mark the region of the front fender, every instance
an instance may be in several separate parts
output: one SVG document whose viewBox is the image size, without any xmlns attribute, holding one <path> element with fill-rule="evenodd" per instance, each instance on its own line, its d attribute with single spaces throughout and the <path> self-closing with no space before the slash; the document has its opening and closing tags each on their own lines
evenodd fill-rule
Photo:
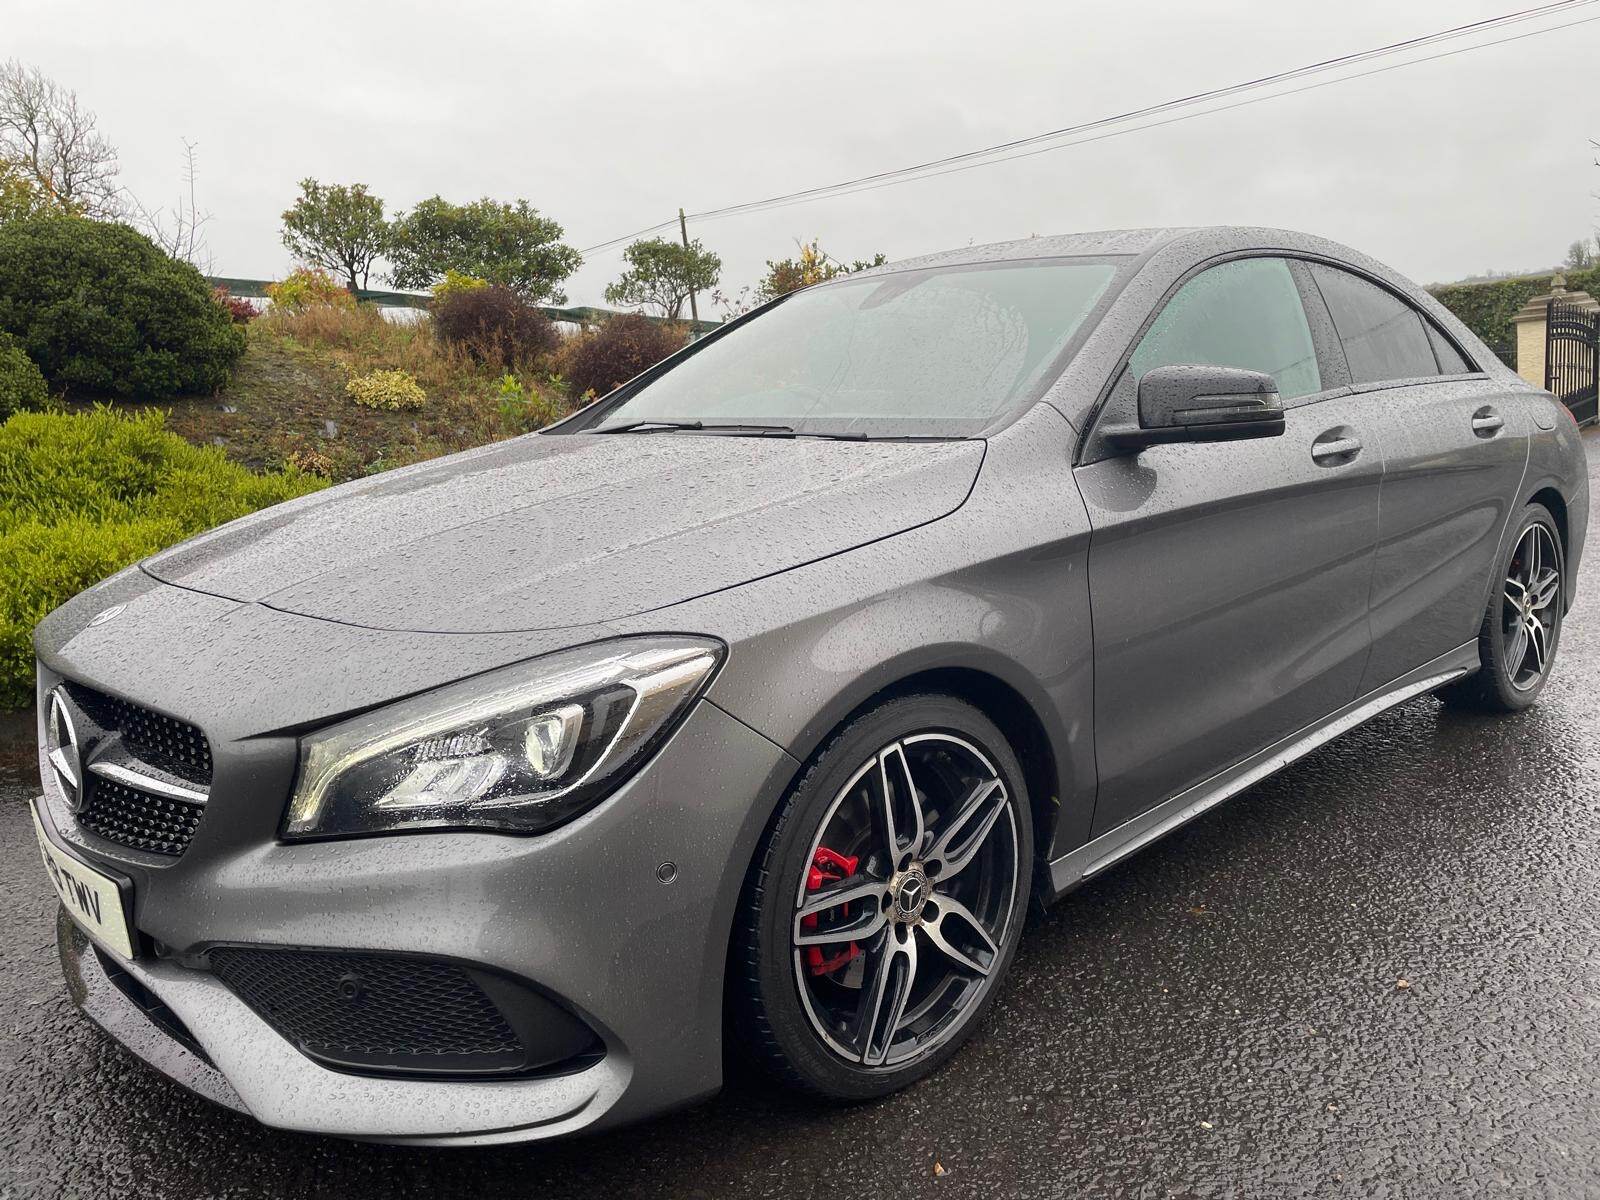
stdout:
<svg viewBox="0 0 1600 1200">
<path fill-rule="evenodd" d="M 1059 818 L 1042 831 L 1041 848 L 1073 846 L 1088 836 L 1095 792 L 1092 745 L 1093 667 L 1087 584 L 1088 517 L 1070 473 L 1072 428 L 1056 410 L 1040 405 L 990 441 L 983 468 L 966 503 L 950 515 L 907 532 L 774 576 L 616 624 L 626 632 L 671 629 L 711 633 L 729 642 L 729 659 L 708 693 L 709 699 L 804 762 L 853 711 L 886 690 L 929 671 L 965 671 L 999 681 L 1027 703 L 1050 746 L 1060 783 Z"/>
</svg>

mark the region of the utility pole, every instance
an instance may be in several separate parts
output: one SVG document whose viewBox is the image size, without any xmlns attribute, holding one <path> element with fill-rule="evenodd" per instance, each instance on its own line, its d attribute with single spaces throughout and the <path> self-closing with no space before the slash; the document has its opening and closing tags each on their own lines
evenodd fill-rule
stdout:
<svg viewBox="0 0 1600 1200">
<path fill-rule="evenodd" d="M 687 250 L 690 246 L 690 242 L 688 237 L 684 210 L 680 206 L 679 215 L 681 236 L 683 245 Z M 696 296 L 695 290 L 691 287 L 689 294 L 692 318 L 697 325 L 699 321 Z"/>
</svg>

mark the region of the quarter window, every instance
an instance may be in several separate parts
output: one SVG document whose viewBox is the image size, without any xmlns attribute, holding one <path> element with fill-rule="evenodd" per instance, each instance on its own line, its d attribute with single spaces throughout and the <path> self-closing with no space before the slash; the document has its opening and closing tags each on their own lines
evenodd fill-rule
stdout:
<svg viewBox="0 0 1600 1200">
<path fill-rule="evenodd" d="M 1155 320 L 1132 355 L 1131 366 L 1135 379 L 1155 367 L 1186 364 L 1207 364 L 1259 371 L 1273 376 L 1284 400 L 1318 392 L 1322 386 L 1312 338 L 1293 277 L 1285 261 L 1274 257 L 1237 260 L 1207 269 L 1184 284 Z"/>
<path fill-rule="evenodd" d="M 1347 272 L 1315 262 L 1309 267 L 1325 300 L 1347 358 L 1352 384 L 1361 384 L 1435 376 L 1441 372 L 1423 318 L 1415 309 L 1383 288 Z"/>
<path fill-rule="evenodd" d="M 1428 331 L 1439 365 L 1440 374 L 1451 375 L 1470 373 L 1474 370 L 1454 344 L 1430 321 L 1428 325 Z"/>
</svg>

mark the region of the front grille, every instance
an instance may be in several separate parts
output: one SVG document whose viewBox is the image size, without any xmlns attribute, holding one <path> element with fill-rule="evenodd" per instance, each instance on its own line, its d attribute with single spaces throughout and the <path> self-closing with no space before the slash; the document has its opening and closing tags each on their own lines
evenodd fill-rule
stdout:
<svg viewBox="0 0 1600 1200">
<path fill-rule="evenodd" d="M 104 777 L 90 775 L 87 781 L 88 795 L 86 806 L 76 815 L 79 824 L 101 838 L 136 849 L 158 854 L 177 856 L 186 849 L 204 812 L 204 805 L 151 794 Z"/>
<path fill-rule="evenodd" d="M 212 778 L 212 758 L 207 740 L 199 728 L 116 697 L 73 683 L 67 683 L 66 691 L 89 718 L 104 731 L 120 733 L 123 747 L 139 761 L 199 785 L 209 786 Z"/>
<path fill-rule="evenodd" d="M 326 951 L 220 948 L 209 953 L 211 969 L 236 995 L 304 1053 L 335 1064 L 420 1070 L 503 1071 L 522 1067 L 527 1055 L 510 1023 L 467 970 L 456 964 L 428 959 Z"/>
<path fill-rule="evenodd" d="M 202 816 L 213 773 L 212 755 L 203 731 L 190 724 L 68 680 L 59 687 L 71 712 L 72 735 L 78 740 L 74 757 L 81 765 L 82 802 L 76 818 L 80 827 L 99 838 L 144 852 L 168 856 L 181 855 L 191 842 Z M 46 727 L 52 750 L 68 734 L 51 718 Z"/>
</svg>

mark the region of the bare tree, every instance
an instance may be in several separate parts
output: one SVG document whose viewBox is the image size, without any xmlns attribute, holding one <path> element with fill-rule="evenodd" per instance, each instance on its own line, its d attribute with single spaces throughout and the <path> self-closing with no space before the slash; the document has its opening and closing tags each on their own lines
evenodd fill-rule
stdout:
<svg viewBox="0 0 1600 1200">
<path fill-rule="evenodd" d="M 96 130 L 97 117 L 79 103 L 76 93 L 57 84 L 37 70 L 12 59 L 0 64 L 0 156 L 20 166 L 58 207 L 95 218 L 115 217 L 121 213 L 121 193 L 116 181 L 119 170 L 115 148 Z"/>
<path fill-rule="evenodd" d="M 152 211 L 130 192 L 128 196 L 138 213 L 138 222 L 148 236 L 170 257 L 188 262 L 205 274 L 211 274 L 213 259 L 204 235 L 204 228 L 214 217 L 209 211 L 199 209 L 197 203 L 197 144 L 183 137 L 183 183 L 187 198 L 181 192 L 170 212 L 159 208 Z"/>
</svg>

